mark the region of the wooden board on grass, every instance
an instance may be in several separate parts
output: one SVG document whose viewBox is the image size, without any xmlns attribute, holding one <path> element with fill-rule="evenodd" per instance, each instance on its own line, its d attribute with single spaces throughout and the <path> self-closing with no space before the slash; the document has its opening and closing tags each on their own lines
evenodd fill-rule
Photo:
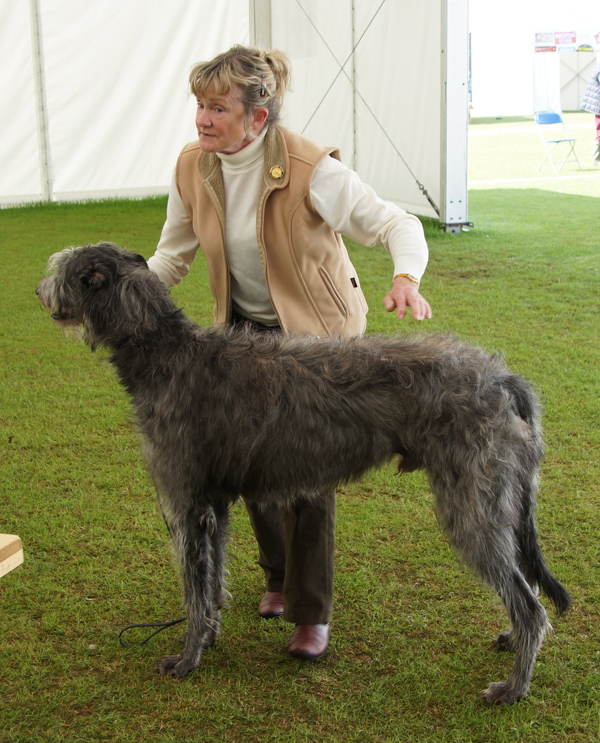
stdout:
<svg viewBox="0 0 600 743">
<path fill-rule="evenodd" d="M 0 578 L 12 570 L 22 563 L 24 559 L 21 539 L 15 535 L 0 534 Z"/>
</svg>

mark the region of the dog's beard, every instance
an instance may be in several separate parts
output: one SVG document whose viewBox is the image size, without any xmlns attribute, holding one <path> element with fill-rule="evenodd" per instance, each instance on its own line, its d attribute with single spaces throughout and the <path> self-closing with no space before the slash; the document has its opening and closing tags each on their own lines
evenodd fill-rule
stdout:
<svg viewBox="0 0 600 743">
<path fill-rule="evenodd" d="M 84 341 L 84 328 L 80 321 L 73 319 L 65 319 L 61 320 L 53 319 L 54 324 L 61 328 L 65 337 L 70 340 L 83 343 Z"/>
</svg>

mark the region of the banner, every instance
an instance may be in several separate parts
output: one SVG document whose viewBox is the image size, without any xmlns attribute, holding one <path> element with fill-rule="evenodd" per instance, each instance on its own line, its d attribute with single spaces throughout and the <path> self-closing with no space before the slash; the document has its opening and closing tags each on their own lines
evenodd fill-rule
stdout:
<svg viewBox="0 0 600 743">
<path fill-rule="evenodd" d="M 583 51 L 600 53 L 600 31 L 594 32 L 588 30 L 586 31 L 562 31 L 540 32 L 535 34 L 535 52 L 579 51 Z"/>
</svg>

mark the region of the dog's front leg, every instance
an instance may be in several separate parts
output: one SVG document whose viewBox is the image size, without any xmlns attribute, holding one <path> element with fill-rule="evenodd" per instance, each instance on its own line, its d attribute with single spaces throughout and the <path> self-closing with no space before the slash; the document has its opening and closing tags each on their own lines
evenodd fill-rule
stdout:
<svg viewBox="0 0 600 743">
<path fill-rule="evenodd" d="M 173 541 L 181 566 L 183 590 L 183 602 L 188 622 L 188 626 L 181 655 L 163 657 L 156 668 L 162 674 L 183 678 L 199 665 L 203 647 L 215 640 L 218 617 L 218 607 L 215 607 L 215 557 L 213 545 L 213 535 L 216 530 L 216 518 L 212 509 L 208 507 L 202 510 L 193 508 L 174 517 L 171 522 L 171 530 Z"/>
</svg>

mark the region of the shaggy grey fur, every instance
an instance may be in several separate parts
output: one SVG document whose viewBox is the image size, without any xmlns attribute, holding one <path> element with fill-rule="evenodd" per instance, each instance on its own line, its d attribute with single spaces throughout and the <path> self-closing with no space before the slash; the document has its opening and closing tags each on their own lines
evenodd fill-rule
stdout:
<svg viewBox="0 0 600 743">
<path fill-rule="evenodd" d="M 111 361 L 134 404 L 149 469 L 170 524 L 183 575 L 183 601 L 189 623 L 181 655 L 163 657 L 158 668 L 162 674 L 183 677 L 198 665 L 203 648 L 212 644 L 218 634 L 219 612 L 223 599 L 222 576 L 229 506 L 241 495 L 271 508 L 298 498 L 312 498 L 396 456 L 401 470 L 426 469 L 434 492 L 438 519 L 458 553 L 503 599 L 513 629 L 497 638 L 498 647 L 516 652 L 515 663 L 507 682 L 493 683 L 482 695 L 491 703 L 512 703 L 527 694 L 537 654 L 550 623 L 535 594 L 541 588 L 561 613 L 571 605 L 568 593 L 547 569 L 538 546 L 533 509 L 537 475 L 542 451 L 537 400 L 526 382 L 506 369 L 499 359 L 451 338 L 434 335 L 408 338 L 373 337 L 324 339 L 196 326 L 174 306 L 163 283 L 148 269 L 143 258 L 106 242 L 63 251 L 51 259 L 49 274 L 38 286 L 38 297 L 59 324 L 83 324 L 88 344 L 112 349 Z"/>
</svg>

